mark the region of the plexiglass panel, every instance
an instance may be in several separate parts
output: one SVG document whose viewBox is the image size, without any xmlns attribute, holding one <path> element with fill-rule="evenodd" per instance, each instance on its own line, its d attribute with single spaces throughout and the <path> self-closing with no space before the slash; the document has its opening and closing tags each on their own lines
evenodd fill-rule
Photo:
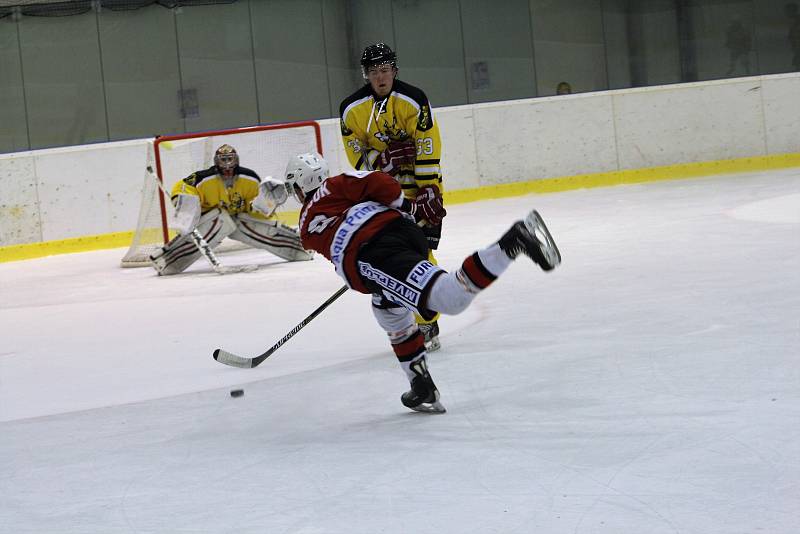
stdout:
<svg viewBox="0 0 800 534">
<path fill-rule="evenodd" d="M 757 57 L 754 46 L 754 30 L 753 3 L 749 1 L 732 1 L 720 2 L 694 3 L 687 11 L 692 30 L 698 80 L 703 80 L 752 75 L 757 72 Z"/>
<path fill-rule="evenodd" d="M 572 92 L 581 92 L 606 89 L 608 85 L 602 11 L 600 0 L 531 0 L 531 11 L 538 92 L 540 96 L 556 94 L 559 83 L 564 82 L 568 83 Z"/>
<path fill-rule="evenodd" d="M 9 17 L 0 21 L 0 152 L 10 152 L 29 149 L 26 114 L 18 36 L 17 23 Z"/>
<path fill-rule="evenodd" d="M 632 2 L 625 0 L 604 0 L 603 5 L 603 20 L 608 68 L 609 88 L 637 87 L 681 82 L 681 77 L 678 35 L 678 14 L 673 0 L 647 0 L 639 2 Z"/>
<path fill-rule="evenodd" d="M 796 71 L 800 71 L 800 1 L 760 0 L 755 0 L 754 4 L 755 20 L 755 41 L 758 58 L 758 67 L 759 73 L 770 74 Z"/>
<path fill-rule="evenodd" d="M 469 103 L 525 98 L 536 96 L 536 87 L 528 0 L 510 0 L 503 2 L 502 7 L 480 0 L 461 0 L 461 11 Z"/>
<path fill-rule="evenodd" d="M 359 60 L 362 51 L 353 38 L 350 30 L 352 22 L 350 17 L 352 1 L 346 0 L 328 0 L 322 2 L 324 31 L 331 108 L 328 117 L 338 117 L 340 102 L 364 83 L 359 66 Z"/>
<path fill-rule="evenodd" d="M 149 6 L 135 11 L 100 11 L 99 22 L 110 137 L 114 140 L 180 133 L 184 131 L 183 111 L 180 96 L 180 77 L 173 11 L 157 6 Z"/>
<path fill-rule="evenodd" d="M 321 0 L 275 0 L 268 2 L 251 2 L 260 120 L 264 123 L 331 117 L 331 107 L 323 30 Z"/>
<path fill-rule="evenodd" d="M 800 0 L 505 0 L 496 3 L 483 0 L 237 0 L 215 5 L 187 5 L 169 9 L 160 4 L 115 12 L 110 3 L 94 2 L 95 9 L 75 16 L 8 16 L 0 20 L 0 148 L 1 152 L 267 123 L 339 116 L 339 102 L 364 84 L 359 63 L 364 46 L 383 41 L 397 51 L 400 78 L 424 90 L 435 107 L 557 94 L 561 82 L 563 92 L 581 92 L 785 72 L 800 71 Z"/>
<path fill-rule="evenodd" d="M 180 97 L 187 131 L 195 131 L 251 125 L 259 123 L 253 56 L 253 41 L 251 31 L 249 2 L 238 2 L 228 5 L 193 6 L 181 8 L 175 11 L 182 84 Z"/>
<path fill-rule="evenodd" d="M 437 0 L 419 1 L 407 0 L 392 2 L 392 12 L 395 26 L 396 50 L 400 67 L 400 78 L 424 90 L 433 107 L 467 103 L 466 75 L 464 64 L 464 54 L 458 0 Z"/>
<path fill-rule="evenodd" d="M 36 148 L 106 141 L 108 137 L 102 78 L 96 13 L 91 11 L 80 15 L 61 17 L 22 17 L 19 24 L 28 119 L 31 148 Z"/>
</svg>

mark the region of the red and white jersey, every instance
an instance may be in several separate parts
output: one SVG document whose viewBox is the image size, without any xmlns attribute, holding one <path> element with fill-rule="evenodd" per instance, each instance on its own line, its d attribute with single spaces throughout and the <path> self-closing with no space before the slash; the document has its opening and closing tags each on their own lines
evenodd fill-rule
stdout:
<svg viewBox="0 0 800 534">
<path fill-rule="evenodd" d="M 358 275 L 357 256 L 359 249 L 389 223 L 404 215 L 398 209 L 402 205 L 403 195 L 400 185 L 391 175 L 378 171 L 352 171 L 328 178 L 309 200 L 305 202 L 301 211 L 299 226 L 302 243 L 305 249 L 312 249 L 323 255 L 334 264 L 336 271 L 353 290 L 370 294 Z"/>
</svg>

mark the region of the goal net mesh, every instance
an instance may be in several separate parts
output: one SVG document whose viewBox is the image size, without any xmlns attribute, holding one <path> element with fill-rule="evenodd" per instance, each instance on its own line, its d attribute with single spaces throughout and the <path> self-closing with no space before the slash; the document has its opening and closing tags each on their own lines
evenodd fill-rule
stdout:
<svg viewBox="0 0 800 534">
<path fill-rule="evenodd" d="M 282 181 L 288 159 L 295 154 L 312 151 L 322 152 L 318 123 L 310 121 L 305 122 L 245 128 L 157 138 L 148 148 L 142 190 L 142 198 L 137 225 L 130 247 L 120 263 L 124 268 L 150 265 L 149 257 L 173 235 L 169 230 L 174 213 L 167 194 L 177 182 L 197 171 L 211 167 L 216 149 L 223 144 L 229 144 L 235 148 L 239 156 L 241 166 L 252 169 L 261 177 L 271 176 Z M 292 196 L 276 212 L 275 217 L 287 224 L 297 225 L 296 216 L 300 206 Z M 245 246 L 226 240 L 216 251 L 222 253 Z M 163 184 L 164 192 L 158 185 Z"/>
</svg>

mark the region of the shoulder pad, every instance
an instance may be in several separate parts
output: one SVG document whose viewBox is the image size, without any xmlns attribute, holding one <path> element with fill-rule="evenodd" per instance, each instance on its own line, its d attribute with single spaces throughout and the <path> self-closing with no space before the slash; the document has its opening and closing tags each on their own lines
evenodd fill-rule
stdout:
<svg viewBox="0 0 800 534">
<path fill-rule="evenodd" d="M 417 120 L 417 129 L 420 131 L 427 131 L 433 127 L 433 118 L 429 102 L 427 97 L 421 89 L 396 79 L 393 89 L 397 93 L 412 100 L 418 105 L 419 109 Z"/>
<path fill-rule="evenodd" d="M 425 93 L 420 89 L 401 80 L 395 80 L 392 90 L 411 99 L 421 107 L 429 105 L 428 99 Z"/>
<path fill-rule="evenodd" d="M 356 101 L 364 98 L 370 96 L 371 92 L 370 86 L 366 84 L 344 99 L 340 104 L 340 117 L 344 118 L 343 117 L 345 109 L 351 104 Z"/>
<path fill-rule="evenodd" d="M 194 173 L 187 177 L 183 180 L 186 184 L 194 187 L 207 177 L 216 175 L 217 171 L 215 166 L 211 167 Z"/>
<path fill-rule="evenodd" d="M 254 170 L 244 167 L 238 166 L 235 170 L 235 174 L 244 175 L 254 178 L 259 182 L 261 181 L 259 176 Z"/>
</svg>

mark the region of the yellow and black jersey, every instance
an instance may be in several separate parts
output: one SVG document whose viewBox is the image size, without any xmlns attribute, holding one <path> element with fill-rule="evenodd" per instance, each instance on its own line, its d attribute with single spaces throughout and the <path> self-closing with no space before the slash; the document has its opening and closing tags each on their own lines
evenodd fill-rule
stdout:
<svg viewBox="0 0 800 534">
<path fill-rule="evenodd" d="M 343 101 L 340 106 L 341 132 L 346 153 L 350 162 L 356 170 L 381 170 L 377 160 L 379 154 L 385 150 L 389 141 L 402 141 L 411 140 L 416 144 L 417 154 L 415 164 L 401 167 L 400 172 L 397 176 L 406 197 L 414 198 L 418 189 L 427 185 L 435 185 L 443 192 L 440 164 L 441 150 L 440 133 L 424 91 L 395 78 L 390 95 L 382 99 L 375 94 L 368 83 Z"/>
<path fill-rule="evenodd" d="M 218 207 L 226 210 L 229 214 L 234 215 L 245 213 L 257 218 L 265 219 L 266 217 L 257 210 L 253 210 L 251 204 L 259 192 L 260 178 L 255 171 L 238 165 L 234 171 L 235 179 L 231 188 L 226 188 L 222 178 L 218 172 L 215 165 L 207 169 L 196 172 L 176 183 L 172 190 L 171 196 L 173 203 L 178 195 L 193 195 L 199 197 L 202 214 L 212 209 Z"/>
</svg>

